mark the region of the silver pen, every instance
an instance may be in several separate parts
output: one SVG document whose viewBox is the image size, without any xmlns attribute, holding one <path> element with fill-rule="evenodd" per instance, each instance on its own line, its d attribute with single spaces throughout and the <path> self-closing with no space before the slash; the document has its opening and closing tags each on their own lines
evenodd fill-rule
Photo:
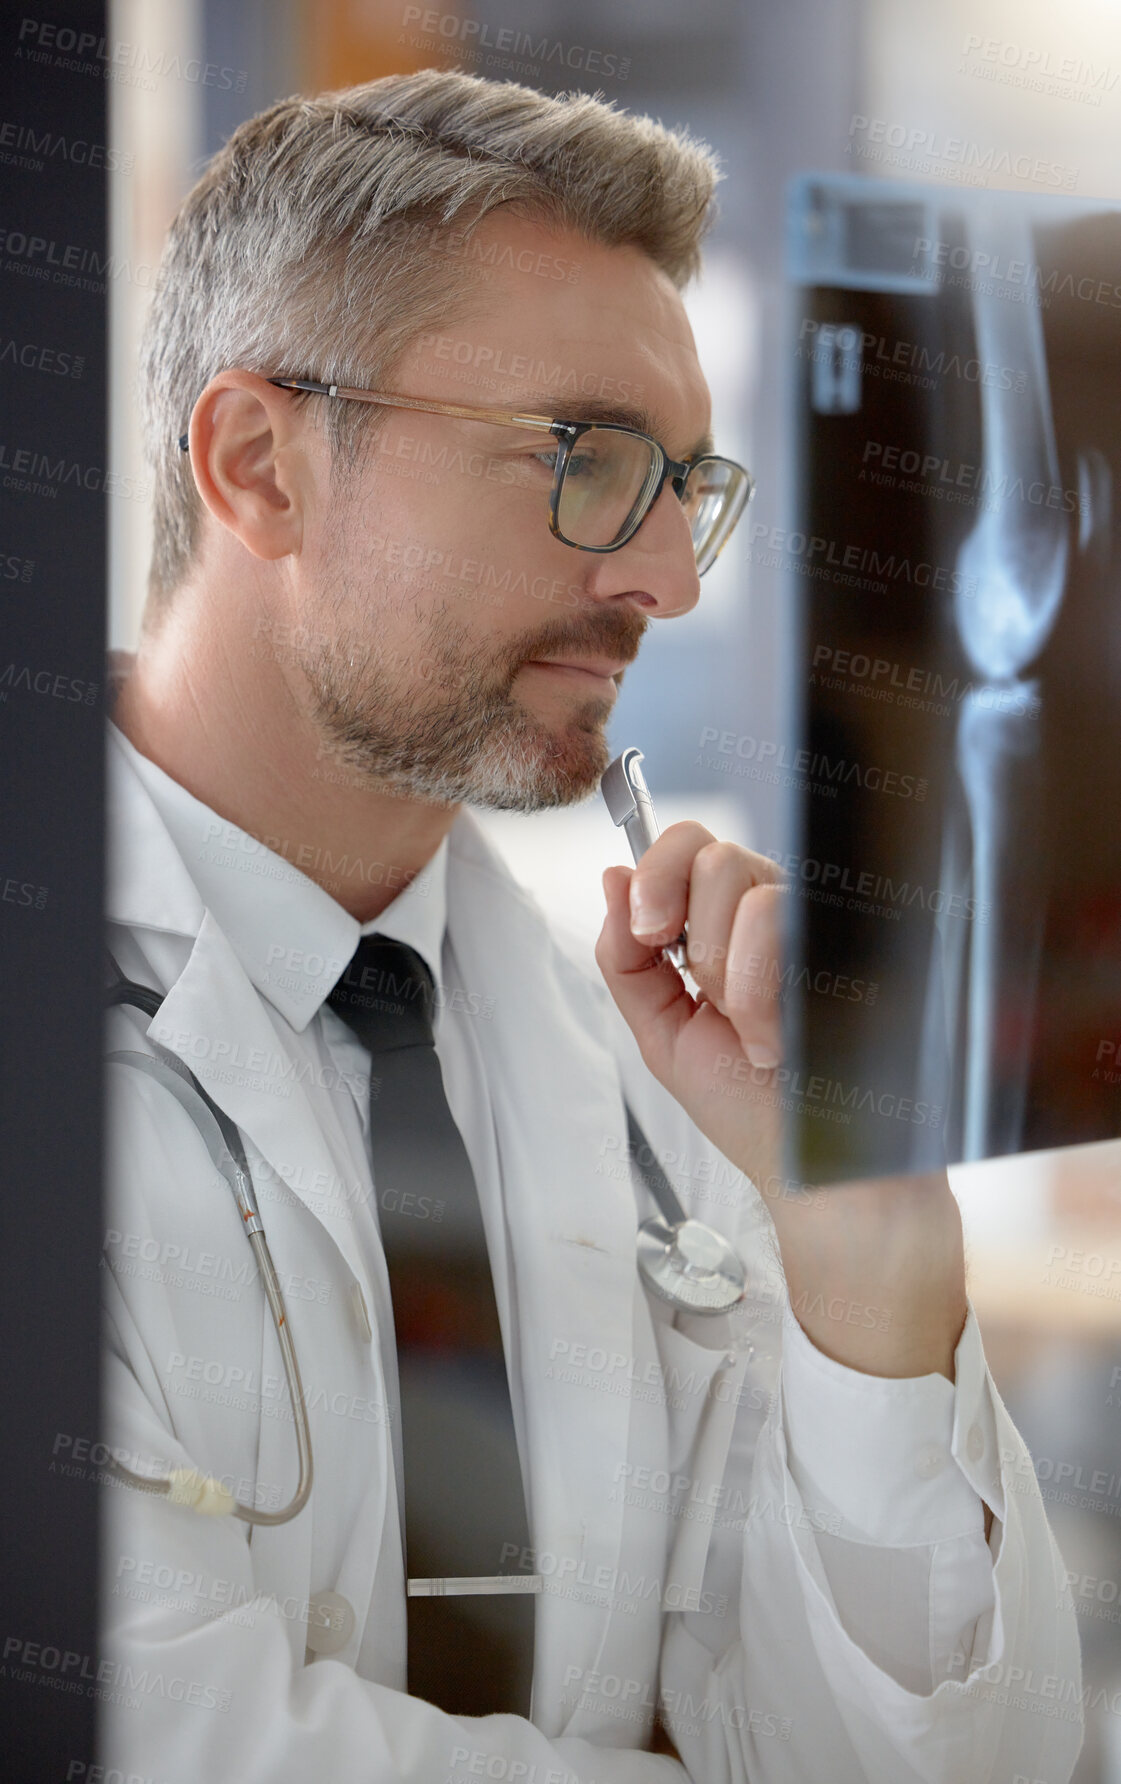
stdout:
<svg viewBox="0 0 1121 1784">
<path fill-rule="evenodd" d="M 644 758 L 640 749 L 632 747 L 623 751 L 609 766 L 602 777 L 600 790 L 614 823 L 624 827 L 636 865 L 660 833 L 651 796 L 639 766 Z M 683 929 L 676 940 L 662 948 L 662 953 L 682 974 L 688 970 L 686 959 L 687 932 Z"/>
</svg>

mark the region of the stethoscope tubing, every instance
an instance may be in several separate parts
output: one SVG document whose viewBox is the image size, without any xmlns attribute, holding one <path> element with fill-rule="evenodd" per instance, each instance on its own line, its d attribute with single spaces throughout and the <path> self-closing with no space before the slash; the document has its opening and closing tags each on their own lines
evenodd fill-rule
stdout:
<svg viewBox="0 0 1121 1784">
<path fill-rule="evenodd" d="M 109 1470 L 125 1484 L 145 1492 L 158 1494 L 209 1515 L 232 1515 L 251 1525 L 276 1526 L 294 1519 L 305 1506 L 312 1490 L 314 1470 L 308 1416 L 299 1365 L 284 1298 L 256 1201 L 248 1165 L 238 1131 L 211 1098 L 188 1067 L 176 1057 L 162 1052 L 159 1057 L 121 1049 L 107 1055 L 107 1063 L 126 1064 L 156 1080 L 174 1096 L 197 1127 L 214 1165 L 227 1182 L 257 1263 L 278 1339 L 292 1408 L 298 1463 L 297 1487 L 288 1504 L 275 1512 L 244 1505 L 216 1480 L 196 1470 L 177 1470 L 170 1476 L 141 1475 L 113 1457 Z M 117 978 L 106 994 L 108 1006 L 130 1003 L 152 1017 L 157 1013 L 163 1002 L 161 995 L 126 979 L 110 956 Z"/>
</svg>

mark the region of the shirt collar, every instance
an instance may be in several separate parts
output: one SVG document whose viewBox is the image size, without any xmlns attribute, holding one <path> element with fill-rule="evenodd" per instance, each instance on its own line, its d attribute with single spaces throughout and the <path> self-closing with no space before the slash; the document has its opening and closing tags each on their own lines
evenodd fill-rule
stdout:
<svg viewBox="0 0 1121 1784">
<path fill-rule="evenodd" d="M 286 854 L 277 853 L 210 809 L 135 748 L 111 719 L 108 733 L 118 753 L 114 771 L 131 769 L 149 796 L 202 901 L 223 932 L 255 987 L 296 1030 L 304 1030 L 349 962 L 362 936 L 378 932 L 406 943 L 420 953 L 437 983 L 441 982 L 441 958 L 447 911 L 447 834 L 421 872 L 400 891 L 377 917 L 361 924 Z M 372 857 L 353 861 L 347 869 L 372 884 L 385 882 L 386 866 Z"/>
</svg>

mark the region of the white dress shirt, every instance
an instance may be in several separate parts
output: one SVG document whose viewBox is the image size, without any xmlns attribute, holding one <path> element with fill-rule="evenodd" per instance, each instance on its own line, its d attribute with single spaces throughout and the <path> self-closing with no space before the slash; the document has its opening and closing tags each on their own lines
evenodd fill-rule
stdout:
<svg viewBox="0 0 1121 1784">
<path fill-rule="evenodd" d="M 949 1679 L 961 1683 L 994 1642 L 994 1566 L 1006 1519 L 994 1398 L 972 1309 L 957 1349 L 955 1383 L 937 1375 L 893 1381 L 854 1372 L 828 1358 L 810 1342 L 786 1303 L 781 1309 L 781 1393 L 774 1453 L 778 1499 L 790 1509 L 790 1538 L 806 1578 L 807 1630 L 839 1699 L 873 1688 L 909 1706 Z M 116 726 L 110 725 L 110 751 L 142 782 L 205 906 L 265 1004 L 325 1131 L 341 1138 L 349 1164 L 345 1183 L 296 1184 L 302 1161 L 291 1159 L 291 1185 L 305 1197 L 345 1195 L 364 1254 L 374 1305 L 357 1309 L 379 1341 L 389 1397 L 396 1393 L 391 1310 L 380 1252 L 369 1158 L 369 1055 L 325 1000 L 364 934 L 382 932 L 409 944 L 425 959 L 437 984 L 435 1041 L 448 1100 L 475 1172 L 511 1373 L 514 1419 L 524 1457 L 526 1409 L 518 1389 L 519 1269 L 506 1216 L 513 1187 L 502 1175 L 509 1144 L 493 1096 L 492 991 L 478 973 L 456 959 L 447 924 L 448 838 L 418 877 L 363 926 L 304 871 L 315 864 L 286 838 L 254 839 L 210 810 L 135 749 Z M 401 1689 L 405 1650 L 399 1524 L 391 1502 L 382 1530 L 373 1600 L 354 1669 L 364 1678 Z M 171 985 L 187 963 L 193 941 L 169 931 L 115 923 L 110 909 L 109 944 L 125 974 L 149 984 Z M 352 1534 L 343 1515 L 332 1528 L 316 1525 L 313 1573 L 327 1579 L 343 1569 Z M 372 856 L 340 868 L 373 883 L 388 870 Z M 209 1062 L 210 1073 L 252 1071 L 254 1061 L 238 1058 L 235 1042 L 227 1060 Z M 730 1525 L 713 1544 L 713 1566 L 723 1544 L 744 1540 Z M 286 1194 L 283 1182 L 259 1185 L 265 1220 L 270 1193 Z M 994 1512 L 990 1543 L 984 1538 L 984 1502 Z M 898 1770 L 897 1777 L 942 1777 L 939 1771 Z M 674 1636 L 682 1655 L 694 1637 L 679 1629 Z M 346 1421 L 338 1420 L 337 1442 L 347 1443 Z"/>
</svg>

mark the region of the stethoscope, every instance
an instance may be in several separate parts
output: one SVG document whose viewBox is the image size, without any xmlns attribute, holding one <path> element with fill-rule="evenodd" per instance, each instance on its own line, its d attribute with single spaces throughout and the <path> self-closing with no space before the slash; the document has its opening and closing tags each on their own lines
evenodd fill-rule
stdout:
<svg viewBox="0 0 1121 1784">
<path fill-rule="evenodd" d="M 177 1469 L 167 1476 L 137 1474 L 115 1457 L 109 1463 L 112 1474 L 128 1485 L 207 1515 L 232 1515 L 251 1525 L 280 1526 L 296 1516 L 306 1505 L 313 1483 L 313 1461 L 306 1406 L 298 1361 L 283 1296 L 259 1212 L 244 1150 L 236 1127 L 215 1104 L 192 1071 L 174 1055 L 153 1056 L 120 1049 L 107 1055 L 107 1063 L 127 1064 L 151 1077 L 175 1097 L 197 1128 L 217 1169 L 229 1186 L 260 1271 L 280 1347 L 294 1421 L 299 1467 L 297 1489 L 286 1507 L 269 1512 L 244 1505 L 217 1480 L 194 1469 Z M 163 1003 L 162 995 L 127 979 L 109 955 L 117 979 L 106 994 L 107 1005 L 132 1004 L 153 1018 Z"/>
<path fill-rule="evenodd" d="M 175 1469 L 167 1476 L 138 1474 L 114 1457 L 108 1466 L 122 1483 L 206 1515 L 232 1515 L 251 1525 L 277 1526 L 295 1517 L 306 1506 L 313 1482 L 313 1459 L 304 1392 L 288 1316 L 238 1130 L 213 1101 L 192 1071 L 174 1055 L 118 1050 L 107 1054 L 107 1062 L 129 1065 L 155 1080 L 172 1094 L 196 1126 L 215 1165 L 228 1184 L 260 1271 L 278 1339 L 293 1413 L 299 1466 L 298 1484 L 289 1504 L 274 1512 L 245 1506 L 216 1479 L 194 1469 Z M 743 1298 L 746 1286 L 743 1266 L 727 1239 L 705 1224 L 689 1218 L 627 1104 L 628 1135 L 634 1161 L 659 1210 L 659 1216 L 643 1222 L 638 1230 L 637 1266 L 644 1283 L 655 1296 L 687 1313 L 714 1315 L 727 1313 Z M 602 790 L 614 820 L 625 825 L 636 861 L 659 833 L 650 798 L 638 766 L 643 754 L 632 748 L 611 764 L 603 779 Z M 108 1007 L 130 1003 L 152 1018 L 159 1012 L 163 995 L 127 979 L 110 954 L 115 981 L 105 994 Z M 664 951 L 684 970 L 683 936 Z"/>
<path fill-rule="evenodd" d="M 627 1107 L 629 1136 L 638 1168 L 659 1209 L 661 1217 L 644 1221 L 639 1228 L 637 1261 L 640 1274 L 652 1293 L 685 1312 L 715 1315 L 728 1313 L 746 1294 L 746 1280 L 742 1263 L 728 1240 L 716 1230 L 688 1216 Z M 639 766 L 644 758 L 640 750 L 631 746 L 612 761 L 602 777 L 600 790 L 615 825 L 624 827 L 636 865 L 660 834 L 651 796 Z M 661 951 L 680 973 L 686 972 L 686 936 L 684 932 Z"/>
</svg>

